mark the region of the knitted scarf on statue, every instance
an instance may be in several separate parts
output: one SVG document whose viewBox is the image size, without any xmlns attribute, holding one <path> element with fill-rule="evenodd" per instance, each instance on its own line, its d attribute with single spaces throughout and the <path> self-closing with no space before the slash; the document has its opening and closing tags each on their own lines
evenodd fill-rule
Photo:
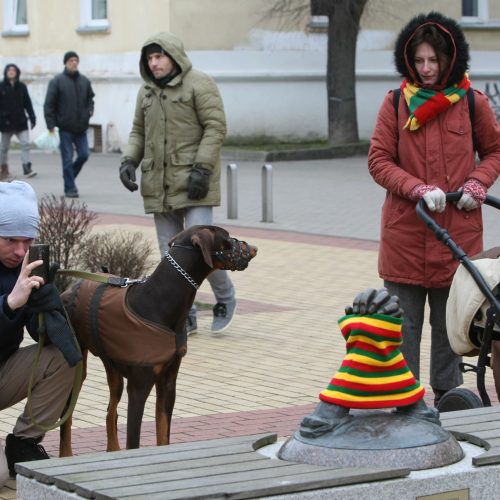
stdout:
<svg viewBox="0 0 500 500">
<path fill-rule="evenodd" d="M 340 368 L 331 380 L 327 388 L 319 394 L 320 400 L 347 408 L 368 409 L 395 407 L 411 405 L 423 398 L 425 390 L 416 379 L 408 367 L 400 349 L 402 341 L 402 319 L 384 315 L 375 314 L 366 316 L 350 315 L 340 318 L 338 323 L 346 342 L 346 354 Z"/>
<path fill-rule="evenodd" d="M 410 83 L 406 78 L 402 83 L 400 87 L 410 112 L 410 115 L 404 127 L 414 131 L 418 129 L 428 121 L 457 102 L 465 96 L 470 86 L 470 81 L 466 73 L 464 77 L 458 84 L 446 88 L 441 91 L 437 91 L 420 87 Z"/>
</svg>

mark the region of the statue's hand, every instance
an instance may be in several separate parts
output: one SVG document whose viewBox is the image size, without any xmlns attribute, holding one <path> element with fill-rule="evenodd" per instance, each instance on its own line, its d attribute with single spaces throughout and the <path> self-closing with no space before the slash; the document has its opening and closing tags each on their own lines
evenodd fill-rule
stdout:
<svg viewBox="0 0 500 500">
<path fill-rule="evenodd" d="M 364 315 L 369 314 L 382 314 L 397 317 L 402 317 L 404 312 L 400 305 L 399 299 L 396 295 L 391 296 L 386 288 L 382 288 L 378 290 L 371 288 L 359 293 L 353 300 L 353 305 L 345 307 L 345 312 L 347 315 L 354 314 Z"/>
</svg>

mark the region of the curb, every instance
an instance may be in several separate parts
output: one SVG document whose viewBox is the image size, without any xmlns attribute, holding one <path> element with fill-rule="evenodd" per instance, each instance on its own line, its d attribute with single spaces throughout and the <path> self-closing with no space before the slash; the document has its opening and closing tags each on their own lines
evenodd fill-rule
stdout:
<svg viewBox="0 0 500 500">
<path fill-rule="evenodd" d="M 369 141 L 361 141 L 357 143 L 342 144 L 323 148 L 311 149 L 282 150 L 266 151 L 261 151 L 238 149 L 223 148 L 221 156 L 223 160 L 245 161 L 272 161 L 276 162 L 281 161 L 293 161 L 318 160 L 340 158 L 355 156 L 367 155 L 369 147 Z"/>
</svg>

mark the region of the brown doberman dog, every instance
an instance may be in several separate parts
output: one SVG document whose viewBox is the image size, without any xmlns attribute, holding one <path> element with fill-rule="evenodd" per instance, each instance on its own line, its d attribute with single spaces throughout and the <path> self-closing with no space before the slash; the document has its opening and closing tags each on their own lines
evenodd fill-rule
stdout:
<svg viewBox="0 0 500 500">
<path fill-rule="evenodd" d="M 176 395 L 176 381 L 182 358 L 187 353 L 186 319 L 194 300 L 197 289 L 210 272 L 218 269 L 233 270 L 244 270 L 250 261 L 257 253 L 257 248 L 246 243 L 230 237 L 227 231 L 217 226 L 194 226 L 175 236 L 169 243 L 170 249 L 151 276 L 144 281 L 123 287 L 83 280 L 61 295 L 84 355 L 84 379 L 86 374 L 86 360 L 88 351 L 101 358 L 107 374 L 110 396 L 106 421 L 107 435 L 107 451 L 120 450 L 117 431 L 117 407 L 123 391 L 125 377 L 127 381 L 128 403 L 126 449 L 139 448 L 141 427 L 145 404 L 153 386 L 156 386 L 156 432 L 158 445 L 169 444 L 172 414 Z M 72 456 L 71 417 L 61 428 L 60 456 Z"/>
</svg>

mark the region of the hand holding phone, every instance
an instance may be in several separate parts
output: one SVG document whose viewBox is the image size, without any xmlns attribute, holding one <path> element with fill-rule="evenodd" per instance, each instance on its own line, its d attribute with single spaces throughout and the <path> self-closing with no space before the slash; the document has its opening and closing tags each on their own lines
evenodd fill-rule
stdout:
<svg viewBox="0 0 500 500">
<path fill-rule="evenodd" d="M 50 252 L 50 248 L 48 244 L 34 244 L 29 248 L 29 252 L 28 261 L 29 263 L 33 262 L 37 260 L 43 260 L 43 264 L 37 267 L 33 270 L 31 274 L 42 277 L 47 284 L 49 280 L 49 270 Z"/>
</svg>

